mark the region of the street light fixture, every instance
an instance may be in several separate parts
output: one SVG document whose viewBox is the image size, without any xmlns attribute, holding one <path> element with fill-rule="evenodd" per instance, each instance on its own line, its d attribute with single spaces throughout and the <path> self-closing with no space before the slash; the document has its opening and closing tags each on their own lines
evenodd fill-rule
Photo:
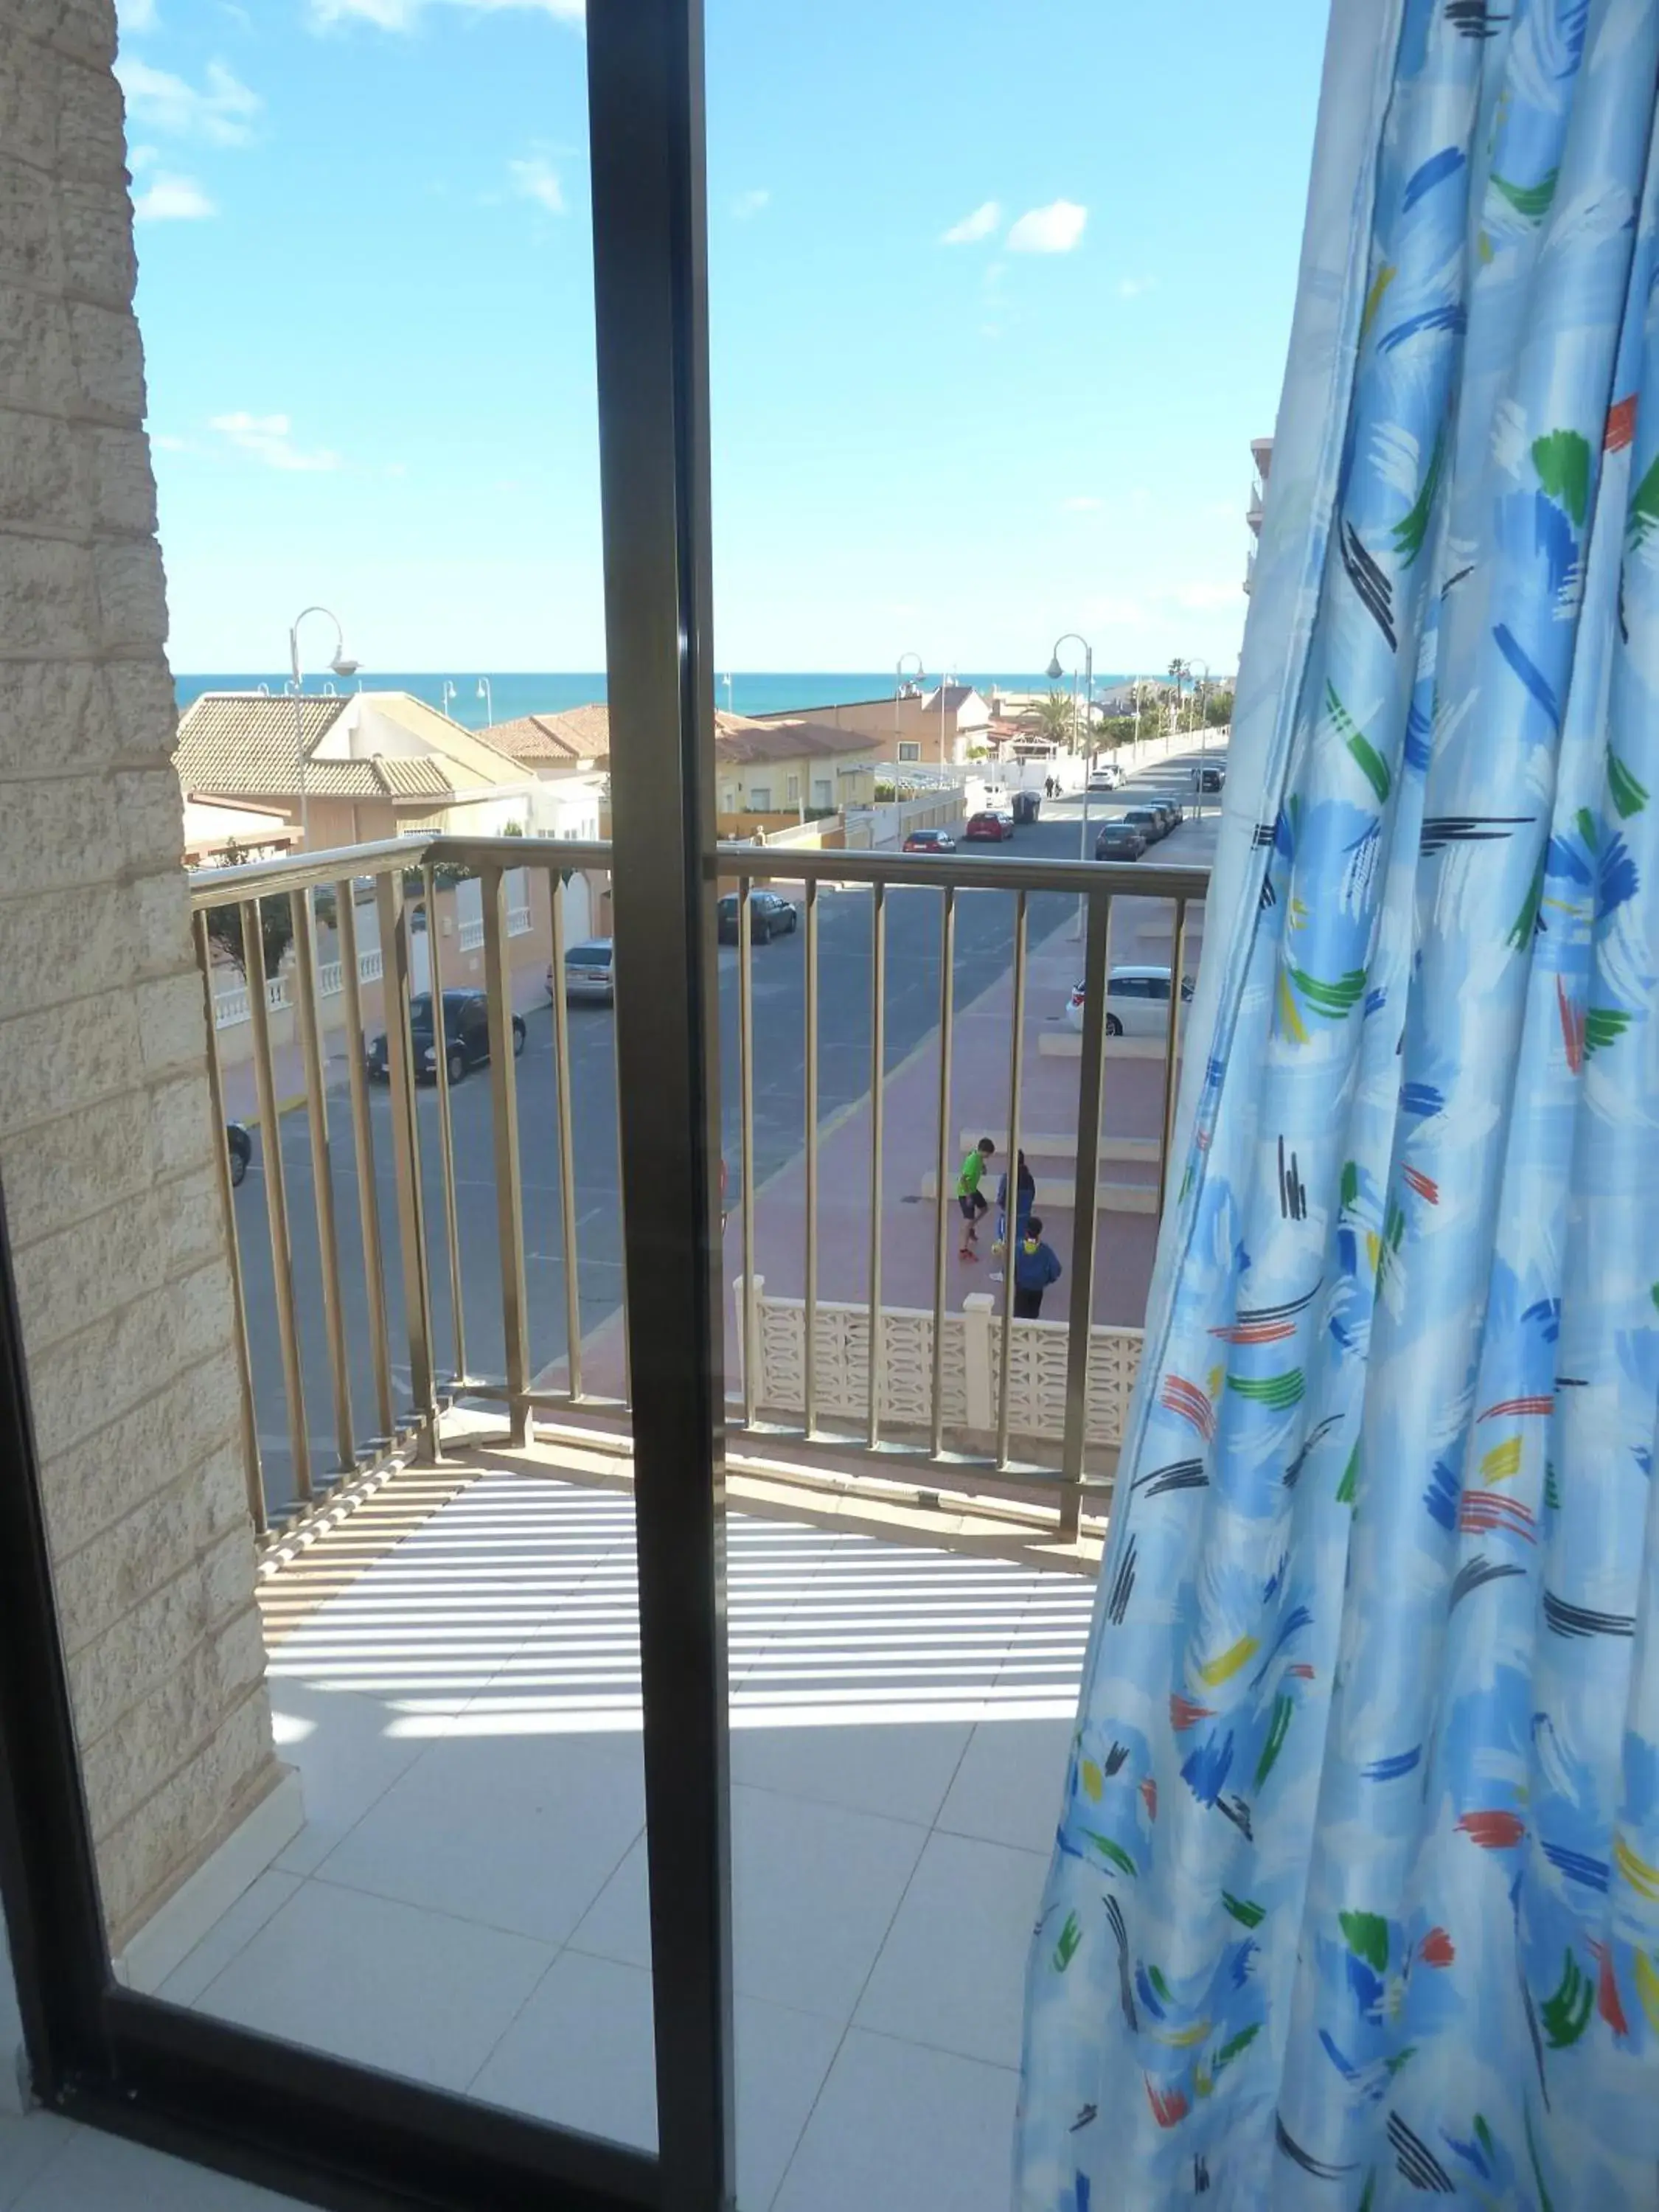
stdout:
<svg viewBox="0 0 1659 2212">
<path fill-rule="evenodd" d="M 306 751 L 301 700 L 302 679 L 298 637 L 301 624 L 313 615 L 325 616 L 335 627 L 335 651 L 327 665 L 334 675 L 346 678 L 356 674 L 362 664 L 344 653 L 343 628 L 331 611 L 321 605 L 309 605 L 295 617 L 289 632 L 291 687 L 295 702 L 295 720 L 302 849 L 309 851 L 307 799 L 306 788 Z"/>
<path fill-rule="evenodd" d="M 1085 654 L 1085 718 L 1092 733 L 1092 645 L 1078 633 L 1066 633 L 1057 639 L 1046 673 L 1049 681 L 1058 681 L 1064 674 L 1060 658 L 1060 647 L 1071 641 L 1082 646 Z M 1085 861 L 1091 857 L 1089 841 L 1089 777 L 1092 757 L 1091 747 L 1085 750 L 1085 780 L 1080 821 L 1079 860 Z M 1084 934 L 1085 896 L 1079 893 L 1075 935 L 1080 939 Z"/>
<path fill-rule="evenodd" d="M 493 695 L 489 678 L 481 677 L 477 680 L 476 696 L 484 700 L 486 708 L 487 726 L 494 726 Z"/>
<path fill-rule="evenodd" d="M 441 697 L 441 711 L 447 716 L 450 712 L 451 705 L 457 695 L 457 687 L 452 679 L 445 679 L 442 685 Z"/>
</svg>

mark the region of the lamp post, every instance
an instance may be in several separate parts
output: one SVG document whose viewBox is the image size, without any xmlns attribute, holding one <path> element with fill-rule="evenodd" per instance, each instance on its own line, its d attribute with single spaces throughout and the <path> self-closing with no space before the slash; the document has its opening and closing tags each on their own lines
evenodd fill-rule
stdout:
<svg viewBox="0 0 1659 2212">
<path fill-rule="evenodd" d="M 1199 710 L 1201 764 L 1199 775 L 1197 817 L 1202 819 L 1204 787 L 1203 773 L 1207 765 L 1207 744 L 1206 694 L 1211 680 L 1211 665 L 1200 656 L 1196 665 L 1202 667 L 1204 672 L 1201 681 L 1195 682 L 1195 697 Z M 1188 663 L 1189 670 L 1194 664 Z"/>
<path fill-rule="evenodd" d="M 490 680 L 488 677 L 480 677 L 477 680 L 476 696 L 483 699 L 486 708 L 487 726 L 494 726 L 493 695 Z"/>
<path fill-rule="evenodd" d="M 448 716 L 452 703 L 457 695 L 457 688 L 453 680 L 445 679 L 441 687 L 441 711 Z"/>
<path fill-rule="evenodd" d="M 301 699 L 302 679 L 299 647 L 300 625 L 313 615 L 323 615 L 333 623 L 336 635 L 336 650 L 328 665 L 331 673 L 345 678 L 356 674 L 362 664 L 344 654 L 343 630 L 339 620 L 329 608 L 313 605 L 301 611 L 290 625 L 289 635 L 292 691 L 295 702 L 295 721 L 302 850 L 309 851 L 307 796 L 306 790 L 306 751 Z"/>
<path fill-rule="evenodd" d="M 1060 647 L 1070 641 L 1082 646 L 1085 654 L 1085 714 L 1092 724 L 1092 646 L 1078 633 L 1066 633 L 1057 639 L 1046 673 L 1050 682 L 1060 680 L 1063 673 L 1060 659 Z M 1091 857 L 1089 844 L 1089 781 L 1090 756 L 1085 753 L 1083 801 L 1080 817 L 1079 859 L 1085 861 Z M 1080 893 L 1074 934 L 1080 939 L 1084 934 L 1086 899 Z"/>
<path fill-rule="evenodd" d="M 900 702 L 904 697 L 907 681 L 907 662 L 914 658 L 917 664 L 915 678 L 919 690 L 925 673 L 925 665 L 919 653 L 910 651 L 901 653 L 896 664 L 896 681 L 893 722 L 894 741 L 894 763 L 896 773 L 899 760 L 898 748 L 900 740 Z"/>
</svg>

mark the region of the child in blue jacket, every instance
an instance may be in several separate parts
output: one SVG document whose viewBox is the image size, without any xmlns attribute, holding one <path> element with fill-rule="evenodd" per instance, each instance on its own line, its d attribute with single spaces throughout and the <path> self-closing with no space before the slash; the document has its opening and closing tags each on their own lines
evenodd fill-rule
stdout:
<svg viewBox="0 0 1659 2212">
<path fill-rule="evenodd" d="M 1013 1311 L 1016 1319 L 1040 1319 L 1043 1297 L 1048 1287 L 1060 1278 L 1063 1269 L 1054 1253 L 1042 1240 L 1043 1223 L 1034 1213 L 1026 1219 L 1015 1254 Z"/>
</svg>

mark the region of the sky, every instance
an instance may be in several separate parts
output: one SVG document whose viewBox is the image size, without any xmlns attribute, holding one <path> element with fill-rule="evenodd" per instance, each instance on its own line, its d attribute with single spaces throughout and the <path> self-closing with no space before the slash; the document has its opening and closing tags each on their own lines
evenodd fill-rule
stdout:
<svg viewBox="0 0 1659 2212">
<path fill-rule="evenodd" d="M 1326 0 L 842 0 L 834 8 L 706 0 L 716 661 L 738 669 L 881 670 L 915 653 L 928 671 L 1040 668 L 1060 631 L 1083 632 L 1102 671 L 1161 669 L 1174 653 L 1231 671 L 1242 632 L 1250 438 L 1272 433 L 1291 319 L 1319 79 Z M 293 615 L 319 600 L 336 611 L 364 669 L 599 670 L 605 664 L 582 0 L 121 0 L 120 23 L 150 410 L 176 670 L 278 668 Z"/>
</svg>

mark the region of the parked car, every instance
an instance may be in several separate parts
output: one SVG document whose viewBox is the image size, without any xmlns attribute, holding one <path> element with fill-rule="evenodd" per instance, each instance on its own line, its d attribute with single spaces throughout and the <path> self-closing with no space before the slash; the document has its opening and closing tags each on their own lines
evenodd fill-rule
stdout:
<svg viewBox="0 0 1659 2212">
<path fill-rule="evenodd" d="M 1146 849 L 1146 840 L 1140 830 L 1125 821 L 1108 823 L 1097 833 L 1095 844 L 1095 858 L 1100 860 L 1138 860 Z"/>
<path fill-rule="evenodd" d="M 608 1005 L 614 1004 L 613 939 L 607 938 L 587 940 L 567 949 L 564 958 L 565 974 L 566 1000 L 590 1000 Z M 552 992 L 552 969 L 549 969 L 550 998 Z"/>
<path fill-rule="evenodd" d="M 1035 823 L 1040 818 L 1041 794 L 1029 790 L 1022 790 L 1015 794 L 1012 802 L 1012 813 L 1016 824 Z"/>
<path fill-rule="evenodd" d="M 1122 823 L 1139 830 L 1149 844 L 1158 842 L 1168 834 L 1168 827 L 1161 809 L 1151 806 L 1128 810 L 1121 818 Z"/>
<path fill-rule="evenodd" d="M 1107 1036 L 1163 1036 L 1167 1030 L 1170 988 L 1170 969 L 1164 966 L 1122 966 L 1111 969 L 1108 983 L 1105 1028 Z M 1085 993 L 1081 981 L 1073 988 L 1067 1005 L 1066 1017 L 1071 1028 L 1082 1030 Z M 1182 981 L 1181 997 L 1183 1009 L 1191 1003 L 1194 981 L 1189 975 Z"/>
<path fill-rule="evenodd" d="M 1015 827 L 1011 815 L 988 810 L 975 814 L 969 819 L 963 834 L 965 842 L 1001 842 L 1012 837 Z"/>
<path fill-rule="evenodd" d="M 483 993 L 457 988 L 443 992 L 443 1017 L 447 1073 L 451 1082 L 459 1082 L 473 1066 L 487 1062 L 489 1057 L 488 1000 Z M 416 1080 L 436 1079 L 437 1059 L 431 994 L 424 992 L 410 1000 L 410 1036 Z M 387 1038 L 383 1031 L 374 1038 L 368 1052 L 368 1073 L 376 1080 L 389 1079 Z M 512 1017 L 514 1057 L 523 1053 L 527 1031 L 521 1016 Z"/>
<path fill-rule="evenodd" d="M 240 1187 L 251 1162 L 252 1139 L 247 1128 L 238 1121 L 226 1124 L 226 1134 L 232 1188 Z"/>
<path fill-rule="evenodd" d="M 956 849 L 956 841 L 948 832 L 935 829 L 920 829 L 911 832 L 904 841 L 903 850 L 908 853 L 939 854 L 952 852 Z"/>
<path fill-rule="evenodd" d="M 768 890 L 757 889 L 750 892 L 750 943 L 768 943 L 778 935 L 795 933 L 799 928 L 799 911 L 792 902 Z M 739 900 L 734 892 L 721 897 L 718 902 L 717 932 L 719 942 L 735 944 L 739 941 Z"/>
</svg>

